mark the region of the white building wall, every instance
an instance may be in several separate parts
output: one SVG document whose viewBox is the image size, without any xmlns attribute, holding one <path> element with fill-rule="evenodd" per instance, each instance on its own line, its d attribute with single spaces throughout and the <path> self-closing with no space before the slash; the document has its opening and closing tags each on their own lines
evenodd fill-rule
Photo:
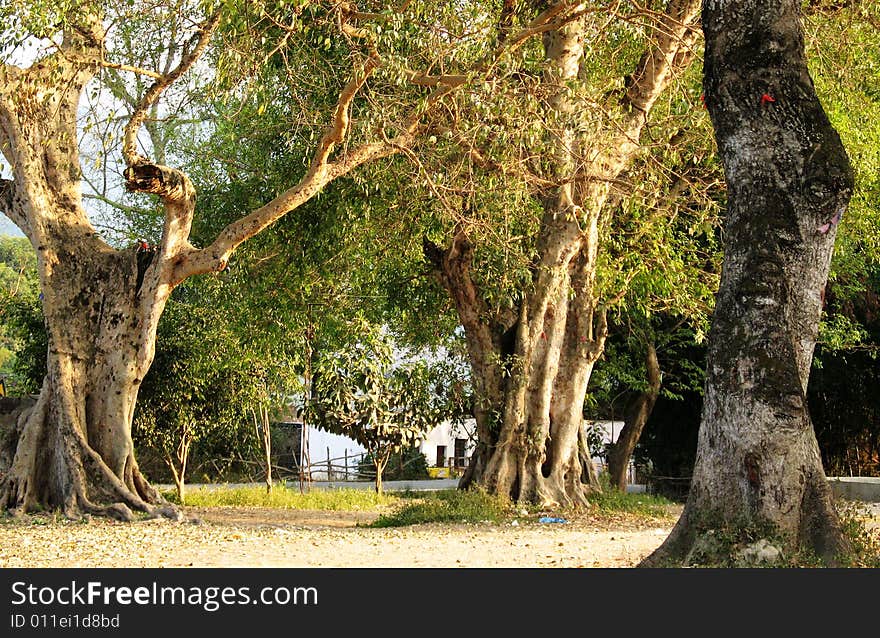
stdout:
<svg viewBox="0 0 880 638">
<path fill-rule="evenodd" d="M 455 442 L 457 438 L 466 440 L 465 456 L 469 459 L 475 448 L 476 441 L 475 436 L 476 425 L 474 419 L 469 419 L 461 423 L 446 422 L 433 429 L 419 445 L 419 449 L 427 457 L 429 467 L 437 467 L 437 446 L 445 446 L 446 450 L 444 466 L 448 467 L 449 459 L 453 457 L 455 452 Z"/>
<path fill-rule="evenodd" d="M 332 467 L 344 465 L 345 454 L 349 455 L 349 464 L 356 467 L 358 458 L 366 452 L 365 448 L 349 437 L 333 434 L 314 428 L 309 428 L 308 437 L 309 460 L 313 469 L 313 477 L 319 480 L 322 469 L 328 458 L 328 448 Z M 419 445 L 420 451 L 426 456 L 429 467 L 436 467 L 438 445 L 446 447 L 444 467 L 449 467 L 450 459 L 454 456 L 456 438 L 466 439 L 465 454 L 468 460 L 476 447 L 475 419 L 469 419 L 461 423 L 444 423 L 430 431 Z M 603 444 L 615 443 L 624 425 L 624 421 L 584 421 L 584 428 L 598 428 L 602 433 Z M 592 459 L 600 469 L 605 466 L 604 459 L 597 456 Z"/>
</svg>

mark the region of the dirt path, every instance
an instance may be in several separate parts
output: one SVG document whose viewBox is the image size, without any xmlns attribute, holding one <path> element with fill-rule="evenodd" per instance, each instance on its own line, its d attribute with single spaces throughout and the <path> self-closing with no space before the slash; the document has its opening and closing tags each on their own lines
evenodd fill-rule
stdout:
<svg viewBox="0 0 880 638">
<path fill-rule="evenodd" d="M 187 515 L 201 520 L 196 524 L 155 520 L 125 524 L 99 519 L 86 522 L 68 521 L 55 517 L 36 516 L 20 521 L 0 517 L 0 567 L 530 567 L 632 567 L 664 541 L 682 508 L 670 505 L 667 517 L 647 520 L 623 514 L 599 517 L 585 513 L 563 524 L 541 524 L 530 518 L 504 524 L 430 524 L 396 528 L 374 529 L 362 526 L 375 519 L 379 511 L 312 511 L 234 507 L 186 508 Z M 880 504 L 871 505 L 870 527 L 880 527 Z"/>
<path fill-rule="evenodd" d="M 599 520 L 586 514 L 564 524 L 545 524 L 522 520 L 505 524 L 431 524 L 397 528 L 375 529 L 356 526 L 373 520 L 377 513 L 308 511 L 226 507 L 209 509 L 187 508 L 188 514 L 201 518 L 201 524 L 152 521 L 123 524 L 105 520 L 78 522 L 36 517 L 23 522 L 0 521 L 0 567 L 470 567 L 631 567 L 663 541 L 675 520 L 675 507 L 669 517 L 648 522 L 625 516 Z"/>
</svg>

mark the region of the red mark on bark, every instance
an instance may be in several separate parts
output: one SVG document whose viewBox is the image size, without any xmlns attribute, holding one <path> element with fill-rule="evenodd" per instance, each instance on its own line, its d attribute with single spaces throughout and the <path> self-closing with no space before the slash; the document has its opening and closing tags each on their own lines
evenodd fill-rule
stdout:
<svg viewBox="0 0 880 638">
<path fill-rule="evenodd" d="M 761 97 L 761 104 L 762 106 L 768 103 L 772 103 L 776 102 L 776 99 L 768 93 L 764 93 Z"/>
<path fill-rule="evenodd" d="M 841 207 L 830 220 L 818 228 L 817 231 L 821 234 L 827 234 L 833 226 L 837 224 L 840 220 L 842 216 L 843 209 Z"/>
<path fill-rule="evenodd" d="M 705 94 L 701 94 L 700 99 L 703 108 L 707 108 L 706 105 L 706 101 Z"/>
<path fill-rule="evenodd" d="M 540 337 L 542 340 L 546 340 L 546 333 L 542 331 Z"/>
</svg>

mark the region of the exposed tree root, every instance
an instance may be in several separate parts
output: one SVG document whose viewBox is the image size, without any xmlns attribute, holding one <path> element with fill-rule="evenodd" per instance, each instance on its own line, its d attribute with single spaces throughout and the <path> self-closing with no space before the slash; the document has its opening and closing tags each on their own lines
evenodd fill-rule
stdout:
<svg viewBox="0 0 880 638">
<path fill-rule="evenodd" d="M 9 510 L 14 514 L 37 508 L 38 500 L 34 494 L 35 488 L 34 481 L 40 448 L 44 446 L 45 423 L 47 413 L 49 392 L 45 384 L 36 403 L 32 408 L 24 410 L 17 419 L 16 430 L 17 438 L 14 442 L 15 450 L 13 461 L 0 486 L 0 508 Z"/>
<path fill-rule="evenodd" d="M 64 425 L 55 432 L 49 426 L 49 392 L 45 385 L 37 403 L 20 416 L 17 427 L 19 431 L 15 455 L 11 466 L 0 483 L 0 507 L 16 515 L 49 510 L 60 510 L 67 518 L 76 519 L 86 515 L 107 517 L 123 521 L 135 520 L 135 511 L 154 518 L 160 517 L 176 520 L 183 518 L 179 510 L 161 497 L 140 472 L 132 454 L 123 479 L 116 476 L 95 450 L 91 448 L 79 428 Z"/>
<path fill-rule="evenodd" d="M 589 496 L 601 491 L 595 469 L 590 458 L 577 449 L 567 463 L 557 463 L 548 468 L 548 476 L 543 475 L 541 463 L 534 459 L 520 459 L 513 450 L 496 449 L 485 470 L 481 472 L 474 470 L 470 473 L 468 485 L 480 485 L 491 493 L 508 495 L 514 502 L 548 508 L 577 508 L 589 506 Z M 464 476 L 459 487 L 464 483 Z"/>
<path fill-rule="evenodd" d="M 643 560 L 638 566 L 647 568 L 692 565 L 705 565 L 736 564 L 736 557 L 730 554 L 741 548 L 735 544 L 717 546 L 720 552 L 706 561 L 700 550 L 708 546 L 707 539 L 714 541 L 718 538 L 717 530 L 724 530 L 726 537 L 735 539 L 739 530 L 745 526 L 756 526 L 765 529 L 765 535 L 779 544 L 781 549 L 791 557 L 803 552 L 815 555 L 826 565 L 831 567 L 840 566 L 843 557 L 849 553 L 851 545 L 842 530 L 839 517 L 831 501 L 830 490 L 823 476 L 820 481 L 810 479 L 801 504 L 801 521 L 797 530 L 784 530 L 766 521 L 750 523 L 731 519 L 708 507 L 701 508 L 690 499 L 677 523 L 663 544 Z"/>
<path fill-rule="evenodd" d="M 827 564 L 836 566 L 840 557 L 850 552 L 850 544 L 841 527 L 840 518 L 833 504 L 830 488 L 824 473 L 820 471 L 809 478 L 801 508 L 802 516 L 800 528 L 796 531 L 799 542 L 813 551 Z"/>
<path fill-rule="evenodd" d="M 693 546 L 697 533 L 696 527 L 689 523 L 689 513 L 687 506 L 669 535 L 661 545 L 639 563 L 638 567 L 648 568 L 661 567 L 684 564 L 686 558 Z"/>
</svg>

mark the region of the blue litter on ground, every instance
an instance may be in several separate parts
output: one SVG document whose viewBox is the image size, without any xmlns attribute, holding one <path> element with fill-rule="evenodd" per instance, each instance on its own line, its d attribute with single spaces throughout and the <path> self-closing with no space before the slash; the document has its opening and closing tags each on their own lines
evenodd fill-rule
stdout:
<svg viewBox="0 0 880 638">
<path fill-rule="evenodd" d="M 544 517 L 539 518 L 538 523 L 567 523 L 568 521 L 564 518 L 544 516 Z"/>
</svg>

